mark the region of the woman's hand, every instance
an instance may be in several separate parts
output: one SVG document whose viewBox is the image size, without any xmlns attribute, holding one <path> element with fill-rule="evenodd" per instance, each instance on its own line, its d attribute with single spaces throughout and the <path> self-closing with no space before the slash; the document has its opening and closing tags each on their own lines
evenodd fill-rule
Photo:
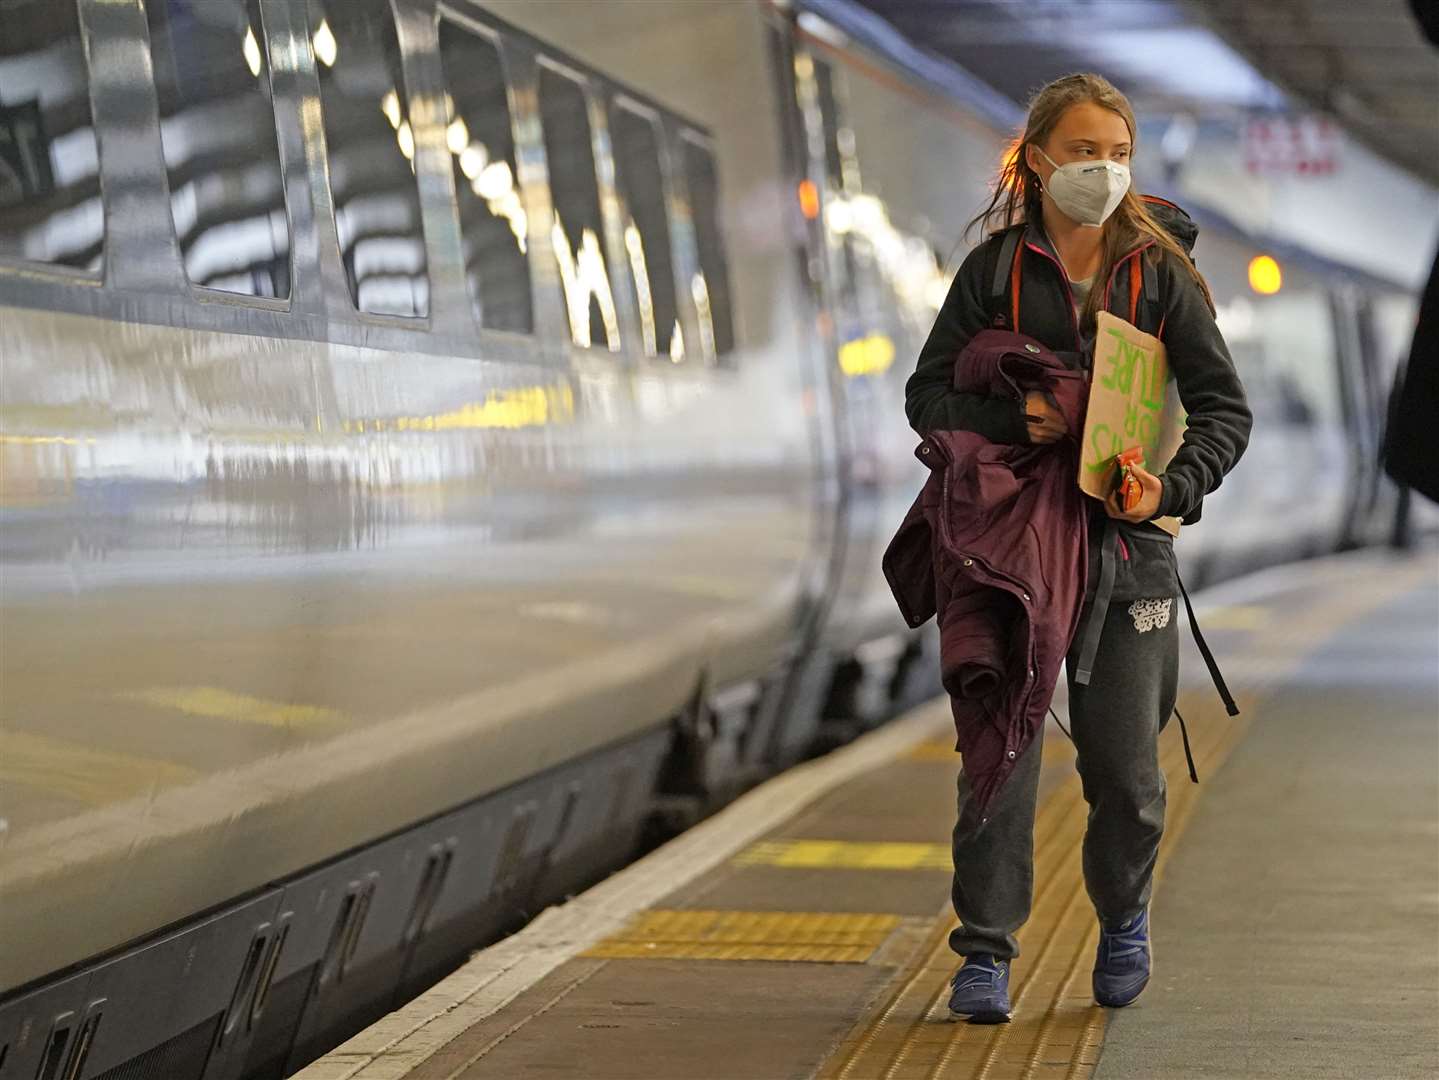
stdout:
<svg viewBox="0 0 1439 1080">
<path fill-rule="evenodd" d="M 1133 511 L 1127 512 L 1123 511 L 1119 502 L 1119 492 L 1117 488 L 1105 499 L 1104 506 L 1109 516 L 1126 522 L 1137 523 L 1147 521 L 1153 518 L 1158 509 L 1163 491 L 1163 484 L 1160 478 L 1152 474 L 1136 463 L 1130 466 L 1133 475 L 1141 486 L 1141 495 L 1138 503 Z"/>
<path fill-rule="evenodd" d="M 1069 432 L 1068 425 L 1051 396 L 1043 391 L 1034 390 L 1026 393 L 1024 405 L 1025 418 L 1030 442 L 1036 444 L 1049 444 L 1057 441 Z"/>
</svg>

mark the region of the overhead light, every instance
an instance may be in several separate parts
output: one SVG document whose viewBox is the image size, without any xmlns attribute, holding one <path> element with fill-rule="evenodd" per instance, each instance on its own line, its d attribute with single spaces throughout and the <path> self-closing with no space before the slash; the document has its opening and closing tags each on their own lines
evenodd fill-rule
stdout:
<svg viewBox="0 0 1439 1080">
<path fill-rule="evenodd" d="M 504 161 L 495 161 L 487 165 L 473 181 L 472 188 L 477 195 L 488 200 L 500 200 L 513 189 L 513 176 L 509 165 Z"/>
<path fill-rule="evenodd" d="M 488 163 L 488 154 L 484 144 L 477 142 L 473 142 L 463 149 L 459 156 L 459 163 L 462 172 L 467 179 L 474 180 L 482 173 Z"/>
<path fill-rule="evenodd" d="M 396 90 L 392 87 L 381 99 L 381 109 L 391 124 L 392 129 L 398 129 L 403 118 L 401 108 Z"/>
<path fill-rule="evenodd" d="M 409 121 L 404 121 L 397 130 L 397 141 L 403 156 L 408 160 L 412 160 L 414 156 L 415 146 L 413 134 Z"/>
<path fill-rule="evenodd" d="M 448 124 L 446 131 L 446 144 L 452 154 L 459 155 L 463 153 L 469 142 L 469 133 L 464 120 L 457 117 Z"/>
<path fill-rule="evenodd" d="M 844 48 L 848 46 L 849 40 L 845 33 L 823 18 L 811 12 L 805 12 L 798 14 L 797 21 L 800 30 L 837 48 Z"/>
<path fill-rule="evenodd" d="M 332 67 L 337 59 L 338 45 L 327 20 L 322 18 L 312 37 L 312 44 L 315 55 L 325 66 Z"/>
<path fill-rule="evenodd" d="M 1267 255 L 1258 255 L 1249 262 L 1248 277 L 1252 289 L 1262 295 L 1271 295 L 1279 292 L 1282 286 L 1282 275 L 1280 267 L 1276 260 Z"/>
<path fill-rule="evenodd" d="M 262 58 L 259 46 L 252 27 L 247 26 L 242 45 L 242 51 L 247 65 L 253 76 L 259 77 L 262 70 Z"/>
</svg>

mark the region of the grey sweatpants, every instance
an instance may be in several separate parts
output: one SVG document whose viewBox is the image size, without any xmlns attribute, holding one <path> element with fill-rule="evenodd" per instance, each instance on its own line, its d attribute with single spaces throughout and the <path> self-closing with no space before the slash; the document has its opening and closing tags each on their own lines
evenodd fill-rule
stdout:
<svg viewBox="0 0 1439 1080">
<path fill-rule="evenodd" d="M 1178 673 L 1177 602 L 1165 599 L 1111 601 L 1089 685 L 1073 683 L 1077 642 L 1068 659 L 1070 729 L 1078 752 L 1076 764 L 1089 810 L 1083 849 L 1083 878 L 1098 916 L 1107 923 L 1128 919 L 1147 906 L 1164 818 L 1167 785 L 1158 763 L 1157 739 L 1175 705 Z M 953 836 L 953 904 L 961 925 L 950 935 L 950 947 L 959 954 L 986 953 L 1009 959 L 1020 953 L 1015 933 L 1029 916 L 1033 889 L 1034 830 L 1042 738 L 1035 739 L 993 801 L 982 824 L 971 806 L 969 779 L 961 769 L 958 785 L 958 820 Z M 1079 622 L 1081 635 L 1090 611 L 1087 604 Z"/>
</svg>

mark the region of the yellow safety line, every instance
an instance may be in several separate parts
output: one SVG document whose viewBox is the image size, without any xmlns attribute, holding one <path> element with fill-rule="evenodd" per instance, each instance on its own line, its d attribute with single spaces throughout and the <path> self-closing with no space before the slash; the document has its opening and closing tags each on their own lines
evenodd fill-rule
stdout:
<svg viewBox="0 0 1439 1080">
<path fill-rule="evenodd" d="M 833 963 L 865 963 L 901 923 L 900 917 L 888 914 L 688 909 L 656 909 L 641 914 L 620 932 L 596 944 L 580 955 L 591 958 L 618 959 L 770 960 Z"/>
<path fill-rule="evenodd" d="M 950 845 L 918 842 L 868 842 L 796 839 L 755 843 L 732 860 L 737 865 L 804 869 L 917 870 L 952 870 L 952 857 Z"/>
<path fill-rule="evenodd" d="M 907 760 L 916 761 L 934 762 L 949 765 L 954 765 L 958 763 L 958 753 L 951 738 L 942 740 L 926 740 L 917 744 L 903 757 Z"/>
<path fill-rule="evenodd" d="M 345 723 L 346 717 L 342 712 L 327 707 L 279 702 L 236 693 L 221 688 L 201 686 L 197 687 L 157 687 L 118 695 L 128 700 L 175 710 L 189 715 L 284 728 L 294 728 Z"/>
</svg>

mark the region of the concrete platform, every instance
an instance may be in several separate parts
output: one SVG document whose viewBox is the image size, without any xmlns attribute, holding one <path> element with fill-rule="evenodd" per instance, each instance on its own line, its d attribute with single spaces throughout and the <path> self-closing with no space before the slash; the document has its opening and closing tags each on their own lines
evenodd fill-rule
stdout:
<svg viewBox="0 0 1439 1080">
<path fill-rule="evenodd" d="M 1014 1023 L 989 1028 L 950 1022 L 945 1006 L 950 972 L 947 848 L 957 766 L 945 701 L 935 702 L 837 752 L 776 779 L 656 852 L 475 958 L 432 990 L 298 1074 L 304 1080 L 469 1080 L 575 1076 L 597 1080 L 781 1080 L 785 1078 L 1037 1077 L 1362 1077 L 1382 1080 L 1439 1075 L 1439 639 L 1439 568 L 1433 553 L 1400 561 L 1370 554 L 1317 562 L 1230 584 L 1200 601 L 1201 619 L 1245 714 L 1228 718 L 1187 644 L 1182 699 L 1202 783 L 1190 784 L 1174 723 L 1160 741 L 1171 794 L 1154 908 L 1156 975 L 1141 1002 L 1119 1013 L 1095 1007 L 1088 992 L 1096 929 L 1078 865 L 1085 815 L 1067 739 L 1047 731 L 1036 835 L 1036 900 L 1013 971 Z"/>
<path fill-rule="evenodd" d="M 1100 1080 L 1147 1080 L 1154 1077 L 1395 1079 L 1439 1076 L 1439 593 L 1431 581 L 1360 617 L 1315 651 L 1266 707 L 1201 802 L 1151 907 L 1156 933 L 1156 976 L 1139 1006 L 1112 1017 L 1098 1074 Z"/>
</svg>

